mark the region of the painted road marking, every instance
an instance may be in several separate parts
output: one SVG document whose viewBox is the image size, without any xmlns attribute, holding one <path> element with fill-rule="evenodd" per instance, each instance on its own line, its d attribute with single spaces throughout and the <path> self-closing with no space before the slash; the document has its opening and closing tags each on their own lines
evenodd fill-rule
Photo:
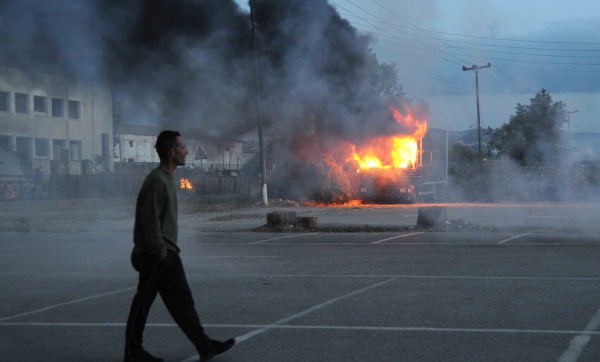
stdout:
<svg viewBox="0 0 600 362">
<path fill-rule="evenodd" d="M 396 332 L 435 332 L 458 333 L 476 333 L 499 334 L 536 334 L 559 335 L 575 335 L 600 336 L 600 331 L 588 330 L 565 330 L 543 329 L 521 329 L 499 328 L 466 328 L 426 327 L 406 326 L 402 327 L 390 326 L 351 326 L 319 325 L 278 325 L 270 324 L 266 325 L 262 324 L 203 324 L 204 327 L 209 328 L 253 329 L 260 329 L 267 328 L 271 329 L 322 330 L 346 330 Z M 11 327 L 78 327 L 121 328 L 126 327 L 126 323 L 101 323 L 57 322 L 0 322 L 0 327 L 4 326 Z M 173 323 L 147 323 L 145 327 L 152 328 L 179 328 L 177 324 Z"/>
<path fill-rule="evenodd" d="M 54 309 L 61 307 L 78 303 L 94 299 L 122 293 L 136 289 L 136 287 L 127 288 L 105 293 L 90 296 L 66 302 L 57 304 L 34 310 L 17 314 L 15 315 L 0 318 L 0 322 L 24 316 L 26 316 Z"/>
<path fill-rule="evenodd" d="M 368 291 L 382 286 L 396 280 L 392 278 L 371 285 L 336 297 L 319 304 L 313 306 L 305 310 L 281 319 L 271 324 L 260 327 L 241 336 L 235 337 L 236 343 L 241 343 L 263 333 L 283 324 L 323 308 L 333 304 L 339 301 Z M 183 361 L 184 362 L 198 361 L 199 356 L 195 355 Z"/>
<path fill-rule="evenodd" d="M 369 244 L 378 244 L 382 243 L 386 241 L 392 240 L 409 236 L 411 236 L 425 233 L 423 232 L 414 232 L 416 233 L 411 233 L 399 235 L 397 236 L 379 240 L 377 241 L 372 242 Z"/>
<path fill-rule="evenodd" d="M 533 234 L 531 233 L 522 233 L 502 240 L 496 243 L 499 244 L 504 244 L 508 242 L 522 237 L 528 235 Z"/>
<path fill-rule="evenodd" d="M 276 258 L 279 256 L 273 255 L 190 255 L 181 257 L 183 259 L 205 258 Z"/>
<path fill-rule="evenodd" d="M 303 236 L 319 234 L 318 232 L 313 232 L 315 233 L 306 233 L 291 235 L 284 236 L 273 238 L 265 239 L 253 242 L 248 243 L 250 244 L 258 244 L 265 243 L 270 241 L 283 239 L 299 237 Z"/>
<path fill-rule="evenodd" d="M 564 352 L 558 360 L 558 362 L 575 362 L 589 341 L 592 334 L 600 333 L 597 330 L 600 325 L 600 308 L 588 323 L 582 332 L 571 340 L 568 350 Z"/>
<path fill-rule="evenodd" d="M 415 275 L 393 274 L 210 274 L 211 278 L 219 277 L 248 278 L 372 278 L 387 279 L 391 278 L 398 279 L 437 279 L 460 280 L 506 280 L 529 281 L 574 281 L 579 282 L 600 281 L 600 277 L 547 277 L 525 276 L 479 276 L 457 275 Z M 206 277 L 206 273 L 185 273 L 188 275 L 198 277 Z"/>
</svg>

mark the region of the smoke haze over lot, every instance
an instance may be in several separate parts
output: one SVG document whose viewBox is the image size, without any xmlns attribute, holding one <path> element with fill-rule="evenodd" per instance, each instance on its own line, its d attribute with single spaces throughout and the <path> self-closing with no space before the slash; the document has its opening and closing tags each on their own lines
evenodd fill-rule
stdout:
<svg viewBox="0 0 600 362">
<path fill-rule="evenodd" d="M 164 2 L 156 0 L 75 2 L 58 0 L 40 4 L 32 0 L 0 3 L 0 20 L 5 26 L 0 32 L 0 44 L 5 50 L 0 58 L 3 64 L 17 66 L 26 70 L 64 74 L 80 80 L 100 82 L 114 89 L 121 121 L 158 125 L 185 130 L 201 130 L 207 137 L 232 139 L 256 134 L 255 80 L 255 63 L 250 18 L 233 0 L 181 1 Z M 344 140 L 399 131 L 388 110 L 388 104 L 382 103 L 369 93 L 370 38 L 360 34 L 325 1 L 289 1 L 257 0 L 255 4 L 263 119 L 267 135 L 293 152 L 301 139 L 325 133 L 330 144 L 336 138 Z"/>
<path fill-rule="evenodd" d="M 472 72 L 463 72 L 460 67 L 491 62 L 493 67 L 480 73 L 482 119 L 484 126 L 497 127 L 508 121 L 517 102 L 524 103 L 543 87 L 558 100 L 564 100 L 570 109 L 580 109 L 572 124 L 574 132 L 600 131 L 600 118 L 594 100 L 599 98 L 600 17 L 594 16 L 597 3 L 588 1 L 564 2 L 458 1 L 395 2 L 383 0 L 361 3 L 346 0 L 314 1 L 302 6 L 262 0 L 256 2 L 257 10 L 266 14 L 257 16 L 263 83 L 265 119 L 276 135 L 286 130 L 305 131 L 305 122 L 319 116 L 326 129 L 347 132 L 349 136 L 374 129 L 360 125 L 385 117 L 364 94 L 367 78 L 365 65 L 368 48 L 373 48 L 381 61 L 398 63 L 399 78 L 408 97 L 419 99 L 430 105 L 432 126 L 455 130 L 468 129 L 475 120 L 474 81 Z M 5 26 L 0 33 L 0 43 L 4 50 L 1 62 L 33 70 L 65 73 L 84 80 L 90 79 L 118 86 L 123 121 L 166 123 L 209 130 L 215 138 L 231 133 L 242 135 L 255 132 L 253 55 L 247 0 L 236 0 L 194 2 L 176 1 L 163 6 L 157 1 L 109 1 L 75 2 L 60 0 L 42 3 L 26 0 L 0 3 L 0 19 Z M 385 130 L 387 125 L 380 125 L 376 130 Z"/>
<path fill-rule="evenodd" d="M 374 49 L 381 61 L 397 63 L 400 79 L 407 96 L 429 107 L 422 107 L 432 126 L 456 130 L 467 129 L 475 124 L 474 76 L 460 67 L 491 62 L 492 68 L 481 71 L 482 126 L 496 127 L 508 121 L 516 103 L 526 103 L 542 87 L 547 88 L 555 100 L 565 100 L 570 111 L 576 107 L 580 110 L 573 118 L 572 131 L 592 130 L 598 125 L 594 97 L 600 86 L 597 65 L 600 54 L 597 26 L 600 21 L 592 16 L 595 3 L 569 4 L 571 8 L 585 8 L 584 12 L 570 14 L 556 1 L 545 2 L 539 12 L 523 7 L 511 7 L 509 2 L 453 2 L 453 8 L 443 1 L 397 2 L 380 0 L 359 4 L 355 1 L 341 0 L 287 1 L 257 0 L 255 4 L 263 119 L 267 138 L 276 143 L 284 157 L 331 151 L 340 143 L 403 131 L 392 119 L 387 103 L 369 93 L 370 49 Z M 5 25 L 0 31 L 1 63 L 35 71 L 65 74 L 81 80 L 100 82 L 115 90 L 121 121 L 152 124 L 189 131 L 197 130 L 214 139 L 256 138 L 255 74 L 250 17 L 246 2 L 233 0 L 177 1 L 140 0 L 127 2 L 114 0 L 79 2 L 60 0 L 41 3 L 33 0 L 0 1 L 0 22 Z M 531 12 L 538 15 L 528 29 L 522 26 Z M 541 20 L 541 13 L 562 15 Z"/>
</svg>

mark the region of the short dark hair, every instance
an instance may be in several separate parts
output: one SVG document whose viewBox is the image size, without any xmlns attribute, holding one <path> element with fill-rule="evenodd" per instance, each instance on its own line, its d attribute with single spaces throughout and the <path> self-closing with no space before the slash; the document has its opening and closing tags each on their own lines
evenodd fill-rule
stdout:
<svg viewBox="0 0 600 362">
<path fill-rule="evenodd" d="M 158 154 L 161 161 L 166 160 L 169 152 L 172 148 L 177 146 L 177 137 L 181 136 L 178 131 L 168 130 L 162 130 L 158 136 L 156 141 L 155 148 Z"/>
</svg>

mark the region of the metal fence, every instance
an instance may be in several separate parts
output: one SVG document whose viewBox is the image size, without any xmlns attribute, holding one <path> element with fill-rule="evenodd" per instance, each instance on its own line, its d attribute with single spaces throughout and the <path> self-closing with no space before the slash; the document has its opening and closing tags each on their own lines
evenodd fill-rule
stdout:
<svg viewBox="0 0 600 362">
<path fill-rule="evenodd" d="M 0 200 L 4 201 L 8 200 L 29 199 L 35 198 L 36 182 L 30 178 L 23 176 L 0 176 Z"/>
<path fill-rule="evenodd" d="M 46 199 L 73 199 L 107 197 L 131 197 L 136 195 L 146 174 L 141 173 L 137 174 L 63 175 L 37 176 L 18 176 L 0 175 L 0 201 Z M 253 196 L 260 194 L 260 182 L 259 177 L 222 175 L 212 175 L 189 173 L 178 173 L 176 181 L 179 185 L 179 177 L 186 177 L 190 182 L 192 187 L 181 191 L 189 195 L 195 194 L 204 195 L 235 194 Z"/>
</svg>

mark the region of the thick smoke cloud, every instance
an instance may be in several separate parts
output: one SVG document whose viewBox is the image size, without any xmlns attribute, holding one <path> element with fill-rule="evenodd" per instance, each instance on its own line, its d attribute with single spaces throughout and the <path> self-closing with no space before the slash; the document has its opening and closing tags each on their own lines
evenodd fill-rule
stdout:
<svg viewBox="0 0 600 362">
<path fill-rule="evenodd" d="M 121 8 L 118 1 L 105 8 L 108 13 L 116 13 L 121 22 L 108 38 L 108 63 L 113 83 L 120 85 L 124 98 L 142 106 L 132 110 L 132 117 L 141 115 L 148 109 L 147 119 L 157 118 L 161 124 L 192 130 L 202 130 L 213 138 L 234 137 L 256 132 L 256 89 L 254 49 L 249 14 L 241 12 L 232 1 L 142 1 L 138 7 Z M 370 66 L 369 39 L 359 35 L 349 23 L 341 18 L 325 0 L 311 1 L 290 1 L 258 0 L 254 2 L 263 123 L 268 137 L 275 138 L 288 149 L 295 150 L 309 140 L 318 143 L 335 135 L 343 139 L 353 139 L 390 131 L 390 127 L 397 127 L 390 117 L 387 107 L 379 104 L 369 92 Z"/>
<path fill-rule="evenodd" d="M 1 63 L 34 71 L 62 74 L 81 80 L 99 82 L 111 87 L 115 94 L 116 106 L 121 121 L 151 124 L 181 129 L 185 132 L 201 131 L 204 136 L 218 139 L 251 137 L 257 134 L 255 60 L 250 15 L 240 9 L 233 0 L 134 0 L 130 1 L 112 0 L 84 1 L 57 0 L 45 2 L 30 0 L 12 1 L 0 0 L 0 21 L 3 25 L 0 31 Z M 293 153 L 309 141 L 315 145 L 329 145 L 336 140 L 355 140 L 384 133 L 401 131 L 391 117 L 387 104 L 382 104 L 369 93 L 371 59 L 369 38 L 361 35 L 324 0 L 300 1 L 254 0 L 263 123 L 267 138 L 278 142 Z"/>
<path fill-rule="evenodd" d="M 18 1 L 0 0 L 0 46 L 2 50 L 0 54 L 0 61 L 2 65 L 17 67 L 29 72 L 44 72 L 65 75 L 86 81 L 97 80 L 101 77 L 103 48 L 102 43 L 103 30 L 106 26 L 97 15 L 97 9 L 93 1 L 63 1 L 59 0 L 49 1 L 23 0 Z"/>
<path fill-rule="evenodd" d="M 137 1 L 137 6 L 116 1 L 103 4 L 103 16 L 120 19 L 106 38 L 106 73 L 123 103 L 123 118 L 137 121 L 158 123 L 165 127 L 188 129 L 201 129 L 219 137 L 244 131 L 248 127 L 241 111 L 248 108 L 252 59 L 250 24 L 246 15 L 240 12 L 232 1 Z"/>
</svg>

